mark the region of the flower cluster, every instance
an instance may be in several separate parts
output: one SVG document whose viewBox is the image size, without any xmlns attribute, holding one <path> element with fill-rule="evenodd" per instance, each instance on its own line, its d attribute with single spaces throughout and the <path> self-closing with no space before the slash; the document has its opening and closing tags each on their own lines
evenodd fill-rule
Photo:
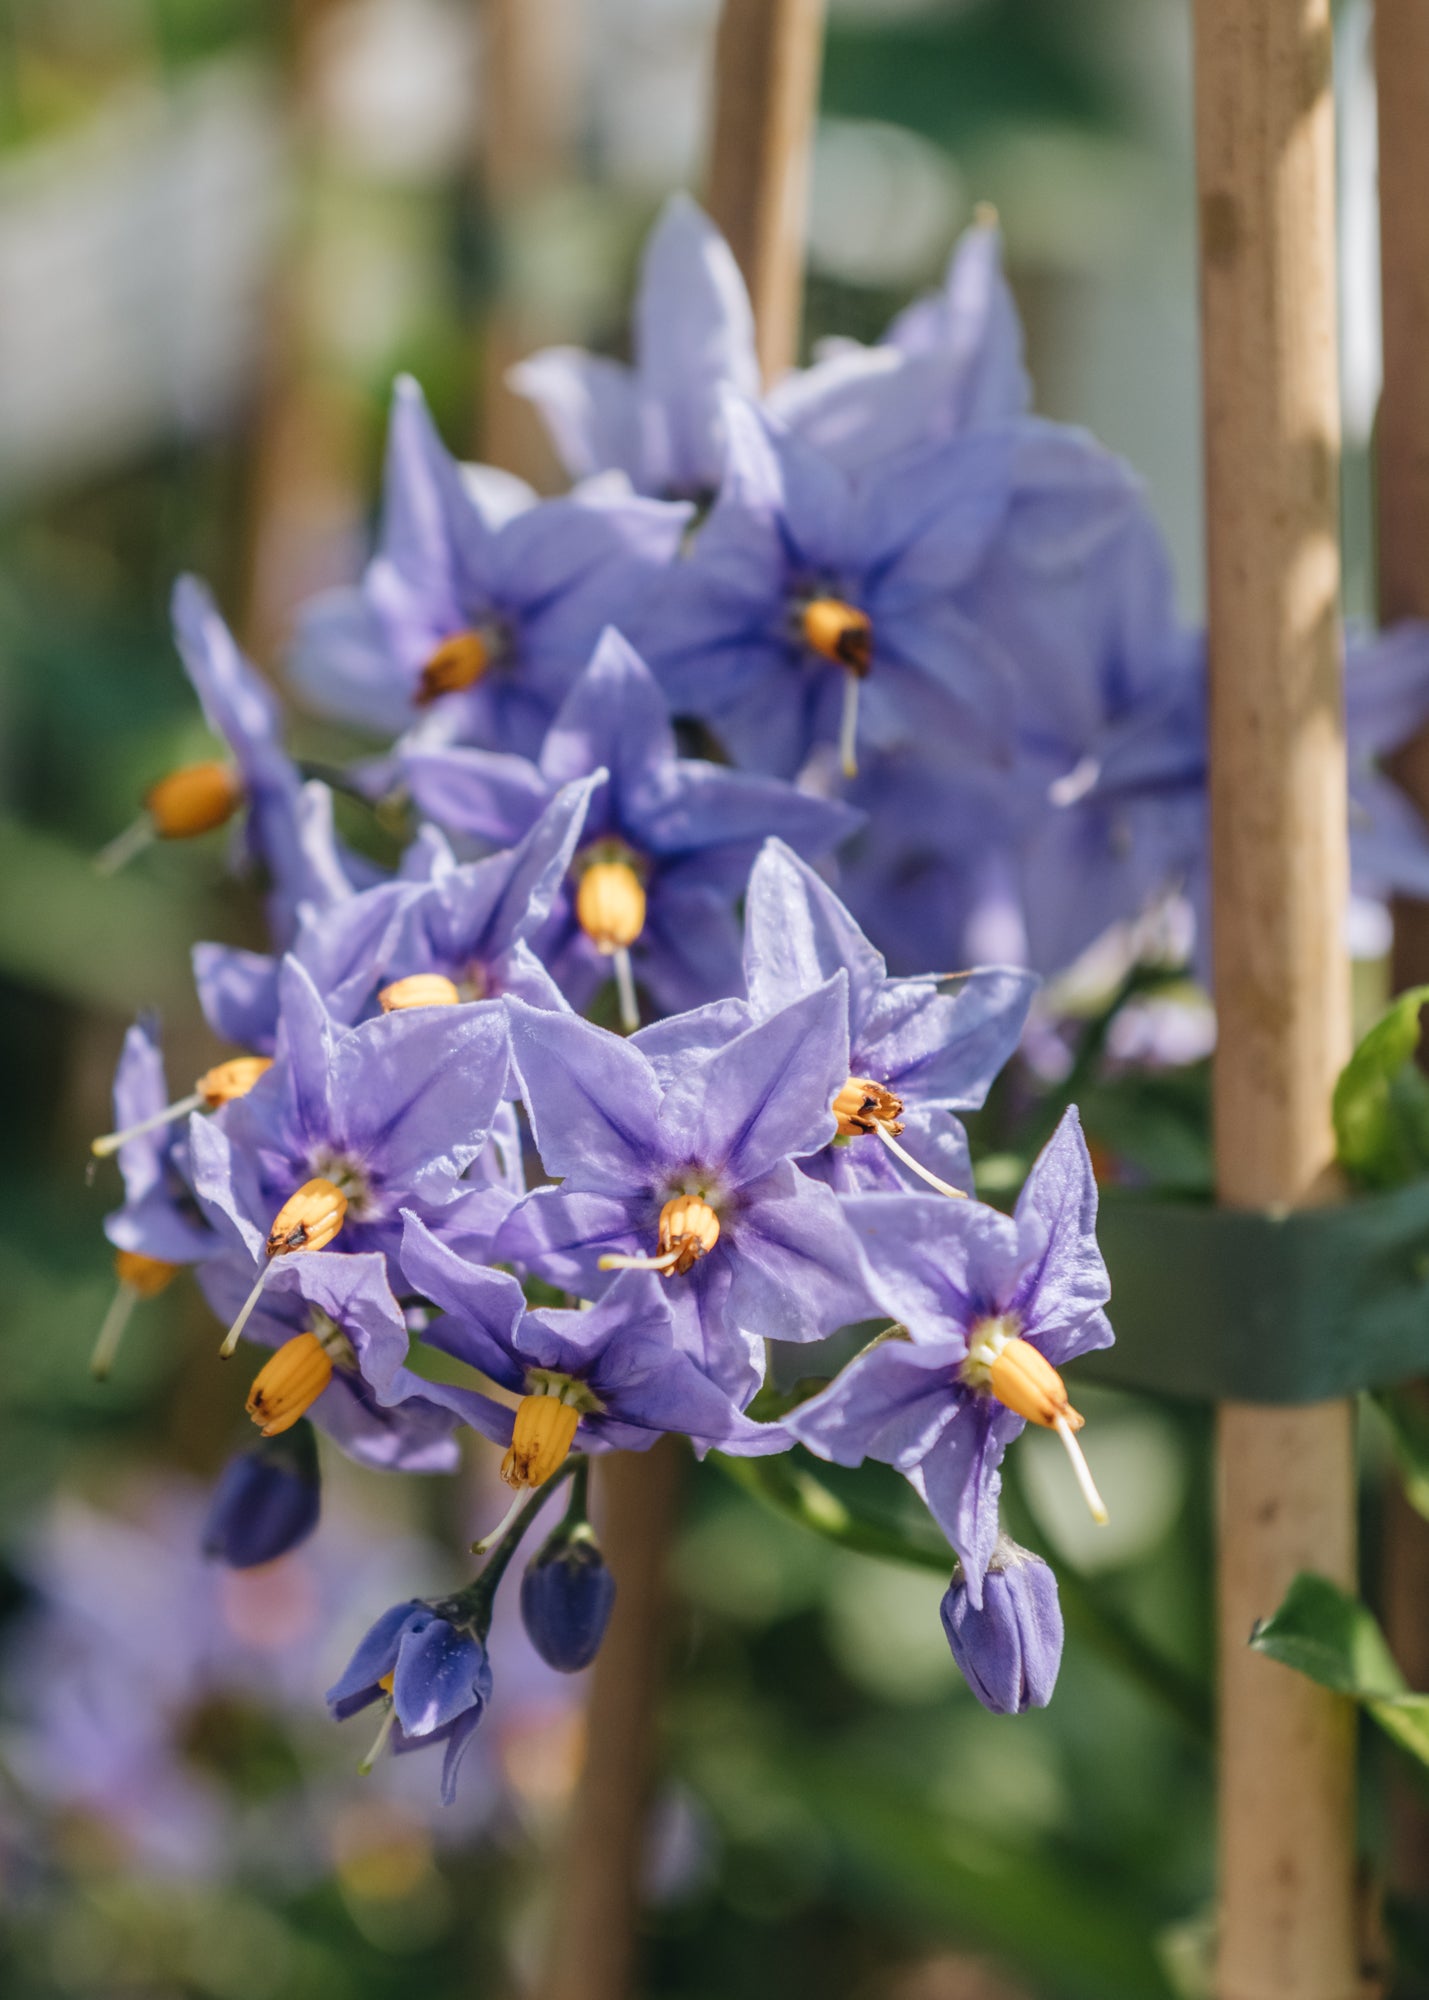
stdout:
<svg viewBox="0 0 1429 2000">
<path fill-rule="evenodd" d="M 520 1611 L 540 1656 L 567 1672 L 594 1656 L 615 1595 L 585 1510 L 588 1461 L 676 1432 L 700 1451 L 883 1460 L 909 1479 L 957 1555 L 944 1621 L 955 1656 L 988 1706 L 1017 1709 L 1049 1696 L 1061 1640 L 1051 1575 L 998 1536 L 999 1461 L 1027 1421 L 1060 1435 L 1092 1512 L 1101 1512 L 1059 1368 L 1111 1339 L 1091 1161 L 1069 1110 L 1007 1215 L 976 1199 L 963 1125 L 1019 1044 L 1035 981 L 1020 964 L 894 977 L 888 962 L 953 964 L 998 897 L 1022 914 L 1012 958 L 1056 970 L 1108 925 L 1198 881 L 1205 838 L 1200 649 L 1175 629 L 1159 540 L 1135 481 L 1085 436 L 1033 419 L 994 229 L 979 224 L 959 249 L 943 293 L 901 316 L 878 347 L 841 346 L 759 400 L 748 307 L 728 249 L 692 204 L 673 203 L 649 246 L 630 368 L 564 350 L 536 356 L 513 379 L 540 407 L 577 484 L 558 500 L 448 456 L 413 382 L 396 388 L 378 547 L 360 583 L 315 602 L 301 618 L 291 673 L 303 698 L 383 738 L 343 782 L 406 832 L 386 871 L 337 837 L 330 791 L 290 761 L 275 704 L 199 583 L 175 594 L 178 650 L 228 757 L 161 779 L 121 850 L 239 820 L 238 858 L 266 883 L 272 954 L 199 944 L 197 993 L 214 1033 L 239 1048 L 170 1104 L 153 1025 L 130 1029 L 116 1081 L 113 1134 L 126 1199 L 108 1222 L 121 1289 L 95 1359 L 107 1371 L 127 1309 L 190 1265 L 228 1334 L 272 1349 L 248 1396 L 263 1441 L 221 1483 L 208 1539 L 231 1564 L 259 1564 L 308 1533 L 318 1513 L 312 1454 L 282 1444 L 304 1417 L 366 1465 L 435 1474 L 455 1465 L 462 1430 L 494 1444 L 514 1503 L 468 1588 L 380 1616 L 329 1697 L 337 1716 L 380 1705 L 379 1745 L 445 1744 L 445 1796 L 492 1690 L 488 1643 L 497 1583 L 554 1483 L 570 1478 L 569 1507 L 524 1576 Z M 1410 631 L 1351 680 L 1362 757 L 1354 799 L 1378 888 L 1429 868 L 1429 842 L 1370 762 L 1429 705 L 1429 647 Z M 877 1336 L 826 1387 L 793 1408 L 760 1396 L 773 1343 L 816 1343 L 860 1323 Z"/>
</svg>

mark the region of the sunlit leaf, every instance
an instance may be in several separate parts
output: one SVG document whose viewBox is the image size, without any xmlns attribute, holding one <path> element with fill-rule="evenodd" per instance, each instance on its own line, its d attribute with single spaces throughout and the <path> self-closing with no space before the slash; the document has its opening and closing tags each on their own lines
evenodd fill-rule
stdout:
<svg viewBox="0 0 1429 2000">
<path fill-rule="evenodd" d="M 1278 1610 L 1258 1626 L 1250 1641 L 1254 1649 L 1326 1687 L 1355 1699 L 1387 1734 L 1420 1764 L 1429 1765 L 1429 1695 L 1410 1693 L 1379 1626 L 1366 1605 L 1323 1576 L 1303 1571 L 1295 1580 Z"/>
<path fill-rule="evenodd" d="M 1365 1187 L 1394 1187 L 1429 1170 L 1429 1083 L 1414 1063 L 1420 1037 L 1420 1011 L 1429 999 L 1429 985 L 1406 990 L 1361 1041 L 1337 1081 L 1333 1105 L 1338 1157 L 1341 1165 Z"/>
</svg>

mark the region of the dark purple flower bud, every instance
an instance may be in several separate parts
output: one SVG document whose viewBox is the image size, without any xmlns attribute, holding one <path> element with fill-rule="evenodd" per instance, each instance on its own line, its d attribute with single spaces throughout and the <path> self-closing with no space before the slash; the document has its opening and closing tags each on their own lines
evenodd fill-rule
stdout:
<svg viewBox="0 0 1429 2000">
<path fill-rule="evenodd" d="M 1063 1647 L 1063 1626 L 1055 1577 L 1048 1564 L 1003 1536 L 994 1553 L 984 1584 L 981 1608 L 973 1606 L 960 1570 L 942 1600 L 941 1617 L 954 1659 L 980 1702 L 993 1713 L 1013 1714 L 1048 1705 L 1055 1686 Z"/>
<path fill-rule="evenodd" d="M 600 1647 L 613 1607 L 617 1587 L 592 1530 L 586 1522 L 571 1529 L 563 1523 L 539 1550 L 523 1576 L 520 1597 L 521 1614 L 527 1634 L 540 1657 L 555 1670 L 574 1674 L 589 1665 Z"/>
<path fill-rule="evenodd" d="M 315 1438 L 311 1425 L 304 1421 L 230 1460 L 217 1484 L 203 1533 L 203 1553 L 239 1570 L 271 1562 L 300 1544 L 316 1528 L 320 1509 L 320 1478 Z"/>
</svg>

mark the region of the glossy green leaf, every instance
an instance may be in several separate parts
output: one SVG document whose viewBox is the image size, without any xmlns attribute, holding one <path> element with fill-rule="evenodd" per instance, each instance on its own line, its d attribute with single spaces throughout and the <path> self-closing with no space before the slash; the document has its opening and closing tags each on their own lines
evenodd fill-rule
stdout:
<svg viewBox="0 0 1429 2000">
<path fill-rule="evenodd" d="M 1255 1629 L 1250 1642 L 1254 1649 L 1326 1687 L 1355 1699 L 1387 1734 L 1420 1764 L 1429 1765 L 1429 1695 L 1410 1693 L 1379 1626 L 1366 1605 L 1323 1576 L 1303 1571 L 1295 1580 L 1278 1610 Z"/>
<path fill-rule="evenodd" d="M 1333 1105 L 1338 1157 L 1341 1165 L 1365 1187 L 1390 1188 L 1429 1171 L 1429 1083 L 1414 1061 L 1420 1040 L 1420 1011 L 1429 1000 L 1429 985 L 1406 990 L 1362 1039 L 1337 1082 Z"/>
</svg>

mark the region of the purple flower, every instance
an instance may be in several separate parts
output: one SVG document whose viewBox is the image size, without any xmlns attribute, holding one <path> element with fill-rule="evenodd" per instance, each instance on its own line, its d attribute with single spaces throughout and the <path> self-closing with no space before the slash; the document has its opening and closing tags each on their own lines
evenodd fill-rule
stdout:
<svg viewBox="0 0 1429 2000">
<path fill-rule="evenodd" d="M 605 1259 L 640 1259 L 666 1270 L 677 1341 L 726 1393 L 745 1405 L 761 1378 L 764 1339 L 810 1340 L 866 1315 L 870 1305 L 860 1253 L 833 1191 L 798 1171 L 794 1161 L 819 1150 L 834 1134 L 831 1099 L 847 1077 L 846 976 L 842 973 L 805 999 L 740 1032 L 740 1010 L 719 1009 L 700 1022 L 702 1044 L 681 1055 L 678 1035 L 663 1037 L 659 1065 L 643 1048 L 571 1016 L 551 1015 L 509 1000 L 513 1057 L 530 1123 L 545 1169 L 563 1184 L 535 1191 L 516 1207 L 497 1239 L 496 1256 L 532 1266 L 552 1281 L 589 1298 L 604 1289 Z M 712 1050 L 704 1039 L 711 1029 L 730 1036 Z"/>
<path fill-rule="evenodd" d="M 952 732 L 988 751 L 1002 746 L 1011 722 L 1011 663 L 962 600 L 1002 529 L 1011 501 L 1016 434 L 1006 427 L 970 433 L 851 476 L 752 406 L 729 398 L 727 463 L 720 495 L 686 559 L 668 569 L 645 622 L 633 626 L 677 713 L 708 721 L 740 766 L 793 777 L 818 743 L 840 741 L 844 766 L 852 769 L 854 743 L 878 748 Z"/>
<path fill-rule="evenodd" d="M 508 850 L 460 865 L 439 830 L 427 826 L 409 852 L 410 872 L 326 909 L 305 911 L 289 955 L 306 969 L 333 1019 L 350 1024 L 373 1012 L 379 988 L 409 974 L 432 971 L 446 974 L 471 997 L 498 997 L 509 990 L 546 1007 L 563 1005 L 560 993 L 528 944 L 549 916 L 580 834 L 594 780 L 586 780 L 557 789 Z M 218 1034 L 268 1053 L 274 1047 L 279 1011 L 279 959 L 217 944 L 199 944 L 194 951 L 195 973 L 204 1014 Z"/>
<path fill-rule="evenodd" d="M 698 1445 L 742 1456 L 786 1451 L 790 1441 L 779 1426 L 755 1424 L 675 1344 L 670 1304 L 659 1280 L 646 1272 L 626 1271 L 586 1310 L 528 1308 L 520 1283 L 505 1272 L 467 1263 L 414 1217 L 408 1219 L 401 1257 L 407 1281 L 442 1311 L 425 1329 L 424 1340 L 526 1400 L 557 1398 L 578 1414 L 560 1457 L 570 1450 L 648 1449 L 664 1432 L 686 1435 Z M 513 1442 L 513 1411 L 468 1388 L 431 1387 L 475 1428 L 505 1447 Z"/>
<path fill-rule="evenodd" d="M 105 1218 L 105 1234 L 116 1248 L 170 1264 L 194 1263 L 213 1253 L 219 1243 L 197 1207 L 186 1175 L 187 1135 L 183 1123 L 165 1122 L 125 1140 L 116 1153 L 126 1193 L 123 1205 Z M 171 1104 L 161 1051 L 150 1027 L 141 1021 L 127 1030 L 113 1085 L 115 1131 L 126 1131 L 156 1117 Z"/>
<path fill-rule="evenodd" d="M 489 481 L 474 479 L 445 452 L 416 383 L 404 376 L 397 382 L 389 438 L 380 547 L 359 588 L 328 593 L 310 606 L 298 636 L 292 676 L 300 690 L 320 708 L 389 736 L 411 728 L 424 704 L 433 710 L 423 735 L 531 752 L 607 622 L 644 593 L 653 577 L 674 555 L 687 520 L 687 510 L 608 489 L 508 510 L 492 505 Z"/>
<path fill-rule="evenodd" d="M 990 1561 L 980 1607 L 975 1605 L 961 1576 L 955 1577 L 941 1603 L 942 1623 L 955 1660 L 979 1701 L 994 1714 L 1017 1714 L 1048 1705 L 1056 1684 L 1064 1638 L 1055 1576 L 1045 1562 L 1002 1535 Z"/>
<path fill-rule="evenodd" d="M 546 349 L 508 371 L 509 385 L 537 406 L 572 479 L 609 471 L 623 472 L 641 493 L 681 498 L 699 498 L 718 488 L 723 468 L 722 390 L 729 387 L 750 398 L 758 396 L 759 375 L 750 302 L 733 255 L 717 229 L 687 195 L 678 192 L 667 203 L 644 251 L 633 333 L 633 367 L 571 348 Z"/>
<path fill-rule="evenodd" d="M 535 946 L 573 1006 L 583 1009 L 610 973 L 614 928 L 603 936 L 604 907 L 582 883 L 592 866 L 618 871 L 640 921 L 634 937 L 619 932 L 635 974 L 663 1011 L 677 1012 L 732 993 L 739 985 L 739 933 L 734 911 L 762 837 L 777 833 L 809 855 L 825 853 L 859 823 L 846 807 L 798 793 L 791 786 L 678 756 L 666 702 L 645 665 L 618 632 L 609 629 L 551 725 L 537 764 L 469 749 L 413 751 L 404 760 L 409 782 L 422 809 L 453 830 L 505 843 L 517 839 L 561 788 L 584 782 L 591 798 L 571 879 Z"/>
<path fill-rule="evenodd" d="M 340 1256 L 325 1251 L 284 1255 L 270 1264 L 260 1297 L 245 1326 L 246 1338 L 277 1349 L 303 1332 L 315 1333 L 333 1362 L 332 1379 L 306 1413 L 352 1459 L 377 1469 L 444 1473 L 456 1468 L 459 1456 L 452 1434 L 457 1418 L 406 1365 L 409 1341 L 407 1323 L 389 1285 L 385 1260 L 374 1252 Z M 232 1321 L 253 1284 L 253 1265 L 239 1252 L 210 1260 L 199 1271 L 199 1282 L 212 1309 L 226 1324 Z"/>
<path fill-rule="evenodd" d="M 527 1566 L 521 1581 L 520 1606 L 523 1627 L 540 1657 L 557 1672 L 579 1673 L 593 1661 L 603 1639 L 615 1601 L 616 1584 L 588 1522 L 571 1529 L 559 1526 Z"/>
<path fill-rule="evenodd" d="M 1103 1309 L 1111 1288 L 1095 1241 L 1096 1185 L 1074 1107 L 1032 1169 L 1011 1218 L 971 1200 L 954 1202 L 934 1196 L 870 1194 L 845 1197 L 844 1210 L 866 1249 L 879 1296 L 911 1337 L 881 1339 L 865 1351 L 825 1390 L 785 1419 L 789 1431 L 822 1457 L 853 1466 L 869 1456 L 895 1466 L 917 1489 L 962 1561 L 971 1606 L 982 1607 L 984 1579 L 996 1540 L 1000 1458 L 1025 1421 L 1006 1396 L 1068 1438 L 1073 1418 L 1053 1369 L 1113 1338 Z"/>
<path fill-rule="evenodd" d="M 180 577 L 173 594 L 172 614 L 177 645 L 210 727 L 228 742 L 243 783 L 247 812 L 243 845 L 248 859 L 263 866 L 272 882 L 267 906 L 273 930 L 281 942 L 291 937 L 301 905 L 337 903 L 352 894 L 355 864 L 340 848 L 333 829 L 331 793 L 315 780 L 305 784 L 281 745 L 281 720 L 275 699 L 253 666 L 244 658 L 204 584 L 194 577 Z"/>
<path fill-rule="evenodd" d="M 1024 416 L 1030 400 L 1020 321 L 1002 269 L 1001 234 L 995 222 L 977 221 L 956 246 L 942 289 L 915 302 L 896 317 L 877 346 L 866 347 L 848 339 L 826 342 L 814 367 L 785 376 L 770 392 L 766 406 L 809 443 L 848 470 L 858 470 L 916 446 Z"/>
<path fill-rule="evenodd" d="M 980 1107 L 993 1080 L 1017 1045 L 1036 983 L 1029 974 L 1010 968 L 987 968 L 955 976 L 889 979 L 885 963 L 831 889 L 779 840 L 768 841 L 751 874 L 746 904 L 745 969 L 751 1008 L 760 1019 L 814 990 L 843 969 L 848 979 L 850 1059 L 849 1103 L 835 1106 L 842 1139 L 804 1164 L 843 1191 L 906 1188 L 909 1171 L 884 1142 L 907 1130 L 907 1149 L 922 1165 L 948 1172 L 962 1185 L 970 1185 L 965 1136 L 952 1112 Z"/>
<path fill-rule="evenodd" d="M 384 1015 L 349 1029 L 332 1020 L 306 970 L 289 958 L 282 967 L 278 1058 L 249 1093 L 209 1119 L 192 1119 L 189 1138 L 194 1189 L 214 1219 L 225 1218 L 254 1262 L 262 1259 L 269 1230 L 288 1199 L 314 1177 L 330 1183 L 347 1200 L 337 1251 L 382 1250 L 396 1267 L 401 1208 L 411 1208 L 474 1247 L 484 1246 L 511 1204 L 512 1194 L 499 1180 L 473 1185 L 467 1173 L 485 1155 L 507 1084 L 506 1022 L 500 1003 L 428 1008 Z"/>
<path fill-rule="evenodd" d="M 343 1720 L 379 1700 L 386 1702 L 386 1720 L 364 1767 L 368 1767 L 389 1738 L 396 1754 L 441 1742 L 446 1744 L 441 1785 L 443 1803 L 452 1804 L 461 1760 L 492 1694 L 492 1673 L 483 1638 L 471 1627 L 441 1615 L 441 1607 L 417 1600 L 391 1607 L 369 1630 L 340 1678 L 328 1692 L 327 1701 L 336 1720 Z"/>
</svg>

